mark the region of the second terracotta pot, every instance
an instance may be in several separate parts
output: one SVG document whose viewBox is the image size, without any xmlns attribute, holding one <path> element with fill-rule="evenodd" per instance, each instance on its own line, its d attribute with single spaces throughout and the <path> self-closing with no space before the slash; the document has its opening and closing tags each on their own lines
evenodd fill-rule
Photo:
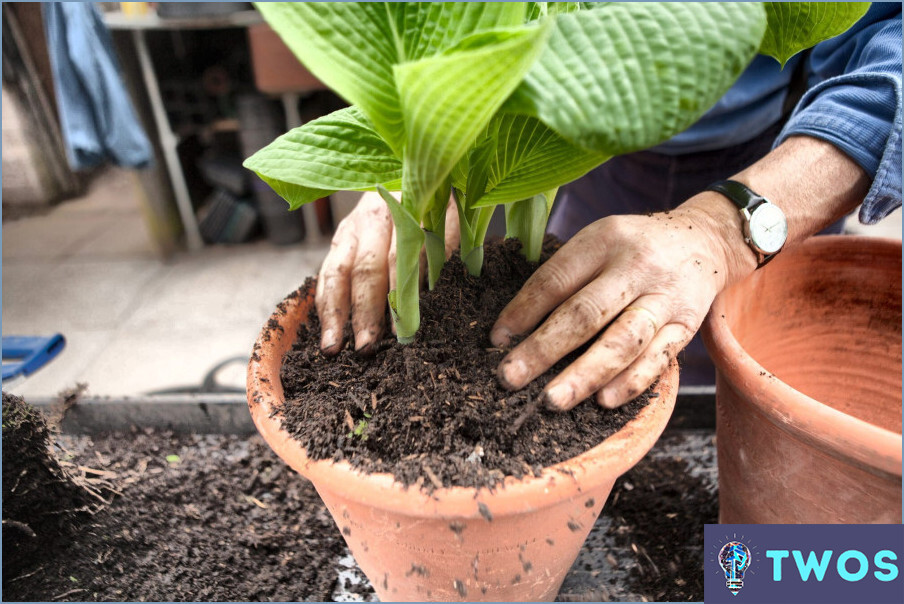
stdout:
<svg viewBox="0 0 904 604">
<path fill-rule="evenodd" d="M 717 440 L 721 523 L 901 523 L 902 457 L 901 242 L 848 236 L 816 237 L 778 256 L 775 261 L 717 297 L 704 328 L 704 338 L 717 368 Z"/>
<path fill-rule="evenodd" d="M 248 374 L 248 400 L 253 420 L 265 440 L 290 466 L 312 481 L 337 524 L 361 569 L 365 572 L 382 601 L 439 600 L 552 601 L 603 506 L 616 479 L 635 464 L 649 451 L 664 429 L 674 406 L 678 385 L 678 366 L 673 363 L 661 377 L 655 399 L 621 430 L 582 455 L 546 469 L 540 477 L 507 478 L 502 487 L 493 490 L 456 487 L 437 490 L 431 496 L 414 488 L 405 488 L 389 474 L 364 474 L 352 469 L 347 462 L 311 461 L 298 441 L 285 432 L 272 411 L 284 402 L 279 368 L 312 304 L 312 291 L 299 291 L 281 304 L 256 343 Z"/>
</svg>

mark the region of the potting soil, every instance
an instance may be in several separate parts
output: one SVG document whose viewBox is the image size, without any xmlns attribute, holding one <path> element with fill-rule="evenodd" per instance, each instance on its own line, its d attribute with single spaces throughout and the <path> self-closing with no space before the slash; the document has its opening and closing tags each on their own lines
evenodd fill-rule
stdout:
<svg viewBox="0 0 904 604">
<path fill-rule="evenodd" d="M 294 348 L 286 355 L 281 375 L 286 404 L 278 409 L 285 429 L 301 442 L 312 459 L 344 459 L 365 472 L 391 472 L 399 482 L 431 490 L 448 486 L 493 487 L 506 476 L 522 477 L 585 452 L 627 424 L 648 401 L 648 392 L 618 410 L 603 410 L 591 398 L 565 413 L 548 410 L 539 402 L 543 387 L 587 348 L 582 346 L 519 392 L 508 392 L 499 385 L 495 371 L 507 351 L 492 346 L 487 335 L 499 314 L 537 267 L 520 256 L 518 241 L 487 243 L 483 276 L 471 277 L 456 254 L 447 262 L 434 289 L 421 296 L 421 327 L 413 344 L 399 345 L 389 333 L 371 355 L 356 354 L 350 328 L 346 328 L 346 347 L 335 357 L 326 357 L 319 351 L 319 320 L 313 308 Z M 544 259 L 553 252 L 557 244 L 547 240 Z"/>
</svg>

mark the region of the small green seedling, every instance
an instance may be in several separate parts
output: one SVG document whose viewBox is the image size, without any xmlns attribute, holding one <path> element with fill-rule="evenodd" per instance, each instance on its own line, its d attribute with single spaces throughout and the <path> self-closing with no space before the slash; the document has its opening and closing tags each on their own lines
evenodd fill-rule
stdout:
<svg viewBox="0 0 904 604">
<path fill-rule="evenodd" d="M 368 423 L 366 419 L 363 419 L 358 422 L 353 431 L 349 432 L 348 438 L 358 437 L 363 441 L 368 439 L 367 431 L 368 427 Z M 371 417 L 367 414 L 364 415 L 368 418 Z"/>
<path fill-rule="evenodd" d="M 446 206 L 454 196 L 460 218 L 462 259 L 472 274 L 479 275 L 483 264 L 483 244 L 494 207 L 505 206 L 507 236 L 521 239 L 526 257 L 536 261 L 557 189 L 618 154 L 649 148 L 688 128 L 722 97 L 760 50 L 783 63 L 799 51 L 844 31 L 865 13 L 869 3 L 681 3 L 677 2 L 587 3 L 566 2 L 338 3 L 258 2 L 257 9 L 310 71 L 353 105 L 292 130 L 244 162 L 295 208 L 339 190 L 378 190 L 389 206 L 397 236 L 397 285 L 388 298 L 399 342 L 411 342 L 419 327 L 419 267 L 421 250 L 426 249 L 429 286 L 433 287 L 444 261 L 444 231 Z"/>
</svg>

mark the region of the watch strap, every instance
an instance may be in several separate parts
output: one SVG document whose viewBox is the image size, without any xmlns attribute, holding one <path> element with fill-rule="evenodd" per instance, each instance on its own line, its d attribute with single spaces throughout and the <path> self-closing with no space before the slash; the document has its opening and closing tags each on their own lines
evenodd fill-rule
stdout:
<svg viewBox="0 0 904 604">
<path fill-rule="evenodd" d="M 759 205 L 763 203 L 770 203 L 766 198 L 758 194 L 742 183 L 732 180 L 721 180 L 708 185 L 705 190 L 717 192 L 725 196 L 736 205 L 744 216 L 745 221 L 749 221 L 751 212 Z M 745 230 L 744 236 L 746 242 L 756 256 L 757 262 L 757 268 L 761 268 L 775 257 L 778 252 L 766 254 L 755 248 Z"/>
<path fill-rule="evenodd" d="M 722 194 L 731 200 L 740 210 L 751 209 L 755 206 L 767 200 L 763 197 L 757 194 L 744 184 L 733 180 L 722 180 L 713 183 L 706 187 L 706 190 L 714 191 Z"/>
</svg>

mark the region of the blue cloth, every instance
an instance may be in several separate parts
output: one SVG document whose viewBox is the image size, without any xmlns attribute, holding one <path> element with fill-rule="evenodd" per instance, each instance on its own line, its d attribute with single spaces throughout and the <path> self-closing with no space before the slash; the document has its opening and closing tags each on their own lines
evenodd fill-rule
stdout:
<svg viewBox="0 0 904 604">
<path fill-rule="evenodd" d="M 56 96 L 68 160 L 74 171 L 93 167 L 110 160 L 121 166 L 139 168 L 147 166 L 152 158 L 151 146 L 136 115 L 119 73 L 119 66 L 113 47 L 112 39 L 94 4 L 90 2 L 45 2 L 42 7 L 48 47 L 56 88 Z"/>
<path fill-rule="evenodd" d="M 775 142 L 776 146 L 792 135 L 806 135 L 831 142 L 858 163 L 874 179 L 871 188 L 861 207 L 860 220 L 867 224 L 876 223 L 901 204 L 902 193 L 901 92 L 902 68 L 902 24 L 900 3 L 875 2 L 862 19 L 842 35 L 817 45 L 806 60 L 805 71 L 809 87 Z M 793 58 L 782 70 L 774 59 L 759 55 L 725 96 L 691 128 L 657 147 L 655 151 L 673 156 L 722 148 L 752 139 L 780 120 L 790 80 L 800 57 Z"/>
</svg>

